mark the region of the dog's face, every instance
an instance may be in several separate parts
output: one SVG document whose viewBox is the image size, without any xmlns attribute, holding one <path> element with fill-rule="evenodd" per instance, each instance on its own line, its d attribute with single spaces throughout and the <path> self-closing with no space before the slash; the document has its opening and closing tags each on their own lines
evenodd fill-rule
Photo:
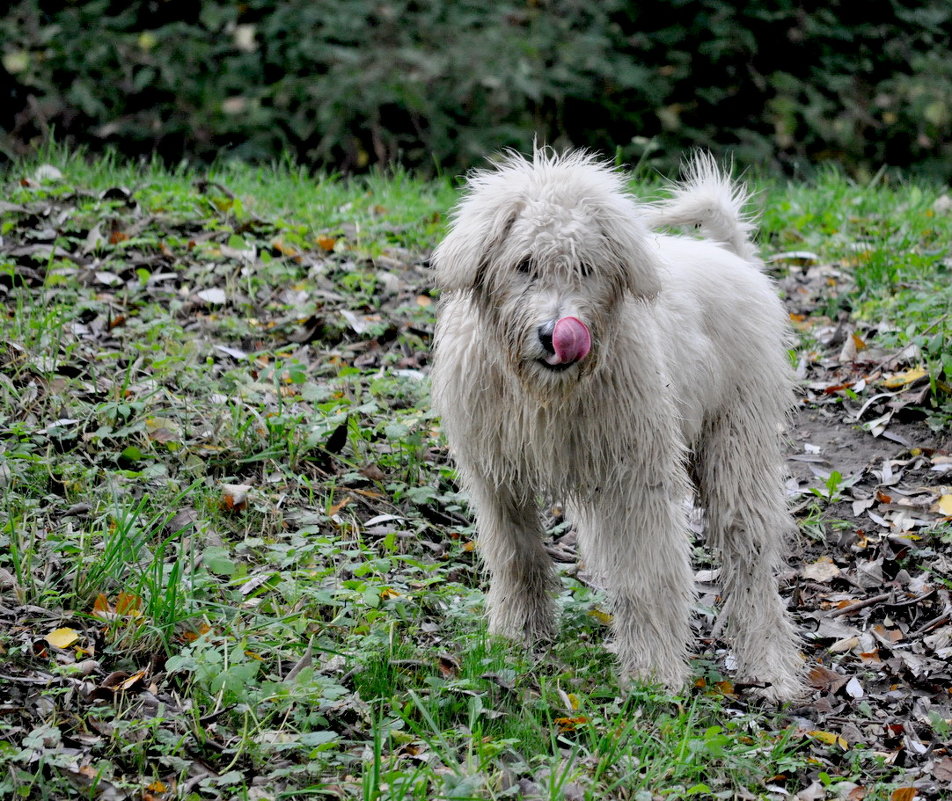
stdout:
<svg viewBox="0 0 952 801">
<path fill-rule="evenodd" d="M 659 288 L 656 267 L 644 247 L 645 234 L 635 206 L 617 174 L 586 156 L 560 157 L 538 152 L 532 162 L 512 156 L 496 171 L 477 173 L 470 180 L 469 192 L 457 208 L 452 229 L 434 255 L 440 287 L 446 292 L 470 292 L 486 329 L 473 335 L 491 336 L 512 369 L 526 385 L 543 390 L 576 384 L 594 369 L 610 342 L 606 335 L 613 327 L 610 322 L 627 296 L 653 296 Z"/>
<path fill-rule="evenodd" d="M 593 369 L 600 355 L 601 335 L 622 296 L 624 275 L 607 264 L 599 239 L 603 235 L 592 227 L 593 222 L 584 212 L 540 200 L 525 202 L 513 215 L 506 235 L 478 266 L 472 289 L 479 309 L 505 353 L 512 369 L 527 383 L 544 386 L 575 381 Z"/>
</svg>

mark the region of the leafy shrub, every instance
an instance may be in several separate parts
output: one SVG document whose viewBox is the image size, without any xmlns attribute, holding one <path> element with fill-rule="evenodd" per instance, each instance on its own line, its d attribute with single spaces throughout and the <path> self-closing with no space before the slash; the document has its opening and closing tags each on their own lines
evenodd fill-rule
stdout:
<svg viewBox="0 0 952 801">
<path fill-rule="evenodd" d="M 944 0 L 799 1 L 679 0 L 642 4 L 613 0 L 526 0 L 490 4 L 473 0 L 252 0 L 239 4 L 217 0 L 196 4 L 87 0 L 18 0 L 1 21 L 0 122 L 6 130 L 0 144 L 8 156 L 34 145 L 55 129 L 58 138 L 99 149 L 112 144 L 128 155 L 157 153 L 167 161 L 214 158 L 224 151 L 257 162 L 287 152 L 301 161 L 347 172 L 396 161 L 427 169 L 463 169 L 502 146 L 529 147 L 534 136 L 549 143 L 585 145 L 634 161 L 649 154 L 660 167 L 690 145 L 734 150 L 742 163 L 761 162 L 786 167 L 828 158 L 869 170 L 885 164 L 919 167 L 942 178 L 952 173 L 952 66 L 946 48 L 952 21 L 952 7 Z"/>
</svg>

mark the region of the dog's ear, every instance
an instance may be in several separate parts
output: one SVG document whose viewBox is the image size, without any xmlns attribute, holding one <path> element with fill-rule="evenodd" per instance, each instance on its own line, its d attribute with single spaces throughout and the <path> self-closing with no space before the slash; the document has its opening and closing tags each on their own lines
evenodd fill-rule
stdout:
<svg viewBox="0 0 952 801">
<path fill-rule="evenodd" d="M 487 271 L 515 221 L 516 215 L 513 210 L 503 210 L 492 217 L 472 213 L 464 204 L 457 211 L 452 228 L 433 253 L 432 261 L 435 271 L 437 286 L 444 292 L 479 289 L 485 284 Z"/>
<path fill-rule="evenodd" d="M 661 266 L 657 257 L 649 250 L 646 237 L 646 232 L 641 225 L 634 224 L 630 227 L 620 228 L 612 232 L 611 236 L 603 231 L 610 257 L 609 261 L 617 271 L 616 277 L 621 289 L 627 290 L 632 296 L 650 299 L 655 297 L 661 290 L 660 272 Z"/>
</svg>

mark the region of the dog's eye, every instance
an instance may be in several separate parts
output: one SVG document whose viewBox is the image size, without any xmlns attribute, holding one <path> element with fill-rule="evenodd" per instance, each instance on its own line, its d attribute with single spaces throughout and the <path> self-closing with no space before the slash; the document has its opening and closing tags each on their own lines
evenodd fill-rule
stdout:
<svg viewBox="0 0 952 801">
<path fill-rule="evenodd" d="M 532 262 L 530 258 L 526 257 L 518 263 L 517 267 L 517 271 L 523 274 L 531 275 L 533 271 L 532 266 Z"/>
</svg>

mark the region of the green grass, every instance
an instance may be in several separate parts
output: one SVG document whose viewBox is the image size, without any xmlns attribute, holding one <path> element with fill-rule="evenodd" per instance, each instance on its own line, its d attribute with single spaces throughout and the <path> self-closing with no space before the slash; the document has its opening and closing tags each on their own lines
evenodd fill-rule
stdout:
<svg viewBox="0 0 952 801">
<path fill-rule="evenodd" d="M 0 284 L 7 307 L 0 319 L 0 555 L 6 606 L 17 607 L 15 625 L 0 631 L 0 656 L 6 676 L 53 675 L 47 686 L 12 683 L 5 692 L 23 713 L 0 716 L 0 790 L 20 798 L 93 798 L 102 787 L 163 798 L 511 798 L 534 792 L 541 798 L 644 799 L 767 797 L 771 783 L 796 791 L 811 774 L 832 785 L 850 779 L 871 787 L 867 800 L 889 796 L 875 756 L 858 748 L 845 755 L 797 730 L 783 715 L 737 702 L 713 666 L 698 660 L 699 688 L 687 698 L 671 698 L 644 687 L 626 693 L 615 684 L 598 595 L 571 577 L 563 577 L 562 634 L 549 652 L 538 654 L 486 638 L 472 530 L 429 405 L 425 366 L 434 309 L 429 278 L 418 264 L 437 240 L 456 192 L 450 180 L 427 183 L 403 173 L 343 181 L 282 164 L 268 171 L 225 164 L 207 175 L 111 160 L 92 162 L 55 150 L 42 158 L 62 171 L 62 180 L 23 183 L 41 162 L 19 165 L 5 176 L 0 236 L 31 254 L 0 257 Z M 764 186 L 766 250 L 809 249 L 852 270 L 854 290 L 829 304 L 850 303 L 865 320 L 891 322 L 876 334 L 884 348 L 919 342 L 935 388 L 930 413 L 938 425 L 948 420 L 951 214 L 930 213 L 937 192 L 921 186 L 860 187 L 831 174 L 814 186 Z M 57 627 L 73 628 L 78 639 L 63 650 L 43 643 Z M 97 662 L 80 685 L 76 677 L 90 659 Z"/>
<path fill-rule="evenodd" d="M 870 185 L 860 185 L 833 171 L 821 173 L 811 184 L 769 185 L 763 197 L 762 237 L 766 251 L 813 250 L 825 261 L 837 263 L 853 287 L 849 292 L 831 293 L 825 312 L 835 320 L 840 309 L 850 309 L 854 319 L 876 331 L 875 345 L 891 351 L 913 346 L 923 366 L 929 370 L 932 394 L 930 416 L 935 428 L 947 428 L 952 422 L 952 292 L 952 204 L 942 188 L 913 182 L 874 180 Z"/>
</svg>

